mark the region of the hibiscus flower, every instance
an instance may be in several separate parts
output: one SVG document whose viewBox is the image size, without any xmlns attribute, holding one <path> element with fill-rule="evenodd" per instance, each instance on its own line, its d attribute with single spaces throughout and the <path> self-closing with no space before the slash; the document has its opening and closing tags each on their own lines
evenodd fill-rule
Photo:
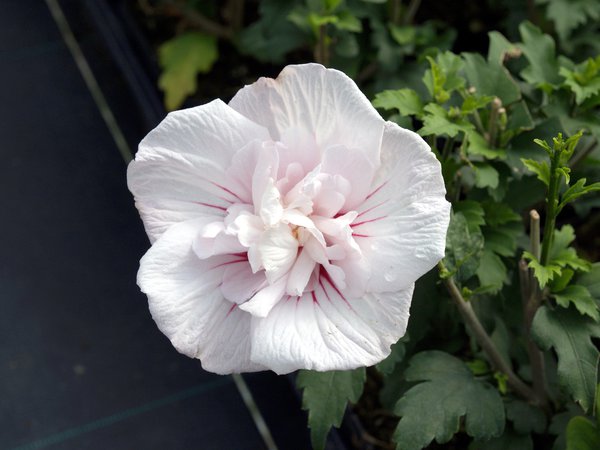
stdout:
<svg viewBox="0 0 600 450">
<path fill-rule="evenodd" d="M 350 78 L 338 71 L 315 64 L 287 66 L 276 79 L 263 78 L 239 91 L 228 105 L 218 99 L 204 105 L 171 113 L 141 141 L 135 160 L 128 167 L 128 182 L 152 245 L 139 264 L 138 285 L 147 296 L 153 319 L 179 352 L 199 359 L 206 370 L 218 373 L 246 372 L 270 369 L 281 374 L 300 369 L 341 370 L 376 364 L 390 354 L 390 346 L 405 334 L 415 280 L 432 268 L 443 256 L 450 209 L 438 160 L 420 136 L 382 119 Z"/>
</svg>

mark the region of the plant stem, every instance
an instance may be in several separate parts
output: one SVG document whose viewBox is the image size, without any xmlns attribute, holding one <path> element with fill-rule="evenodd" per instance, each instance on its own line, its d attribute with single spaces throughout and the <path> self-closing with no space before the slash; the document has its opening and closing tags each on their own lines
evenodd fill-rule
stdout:
<svg viewBox="0 0 600 450">
<path fill-rule="evenodd" d="M 318 38 L 314 53 L 315 61 L 325 66 L 329 65 L 329 47 L 327 42 L 327 38 L 326 25 L 320 25 L 319 27 Z"/>
<path fill-rule="evenodd" d="M 502 107 L 502 103 L 499 97 L 495 97 L 491 104 L 491 108 L 490 115 L 488 121 L 488 141 L 489 145 L 493 147 L 495 146 L 498 128 L 498 121 L 499 111 Z"/>
<path fill-rule="evenodd" d="M 539 262 L 543 265 L 547 265 L 550 250 L 552 243 L 558 204 L 558 192 L 561 176 L 557 169 L 560 162 L 560 151 L 556 149 L 551 157 L 550 176 L 549 184 L 546 201 L 546 215 L 545 220 L 541 254 Z"/>
<path fill-rule="evenodd" d="M 402 23 L 406 26 L 411 25 L 413 22 L 416 14 L 421 3 L 421 0 L 411 0 L 408 7 L 405 15 L 404 16 Z"/>
<path fill-rule="evenodd" d="M 451 276 L 443 280 L 446 287 L 450 295 L 457 307 L 464 321 L 469 327 L 474 334 L 477 341 L 490 360 L 493 367 L 506 375 L 508 384 L 523 398 L 538 405 L 539 401 L 534 391 L 517 376 L 509 365 L 502 357 L 498 350 L 476 315 L 470 303 L 465 300 Z M 440 262 L 438 266 L 441 272 L 444 270 L 443 264 Z"/>
<path fill-rule="evenodd" d="M 546 384 L 544 356 L 531 337 L 530 332 L 532 323 L 536 313 L 542 301 L 542 294 L 538 283 L 534 276 L 532 271 L 529 270 L 525 261 L 521 259 L 519 262 L 519 275 L 521 283 L 521 296 L 523 308 L 524 328 L 528 354 L 531 368 L 533 388 L 536 395 L 541 406 L 546 409 L 548 404 L 546 392 Z M 536 210 L 530 210 L 530 234 L 531 252 L 539 261 L 540 257 L 540 217 Z"/>
</svg>

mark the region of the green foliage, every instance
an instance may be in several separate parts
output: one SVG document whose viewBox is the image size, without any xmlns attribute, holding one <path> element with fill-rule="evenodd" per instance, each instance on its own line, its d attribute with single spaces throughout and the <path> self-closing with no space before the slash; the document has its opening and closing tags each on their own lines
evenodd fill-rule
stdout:
<svg viewBox="0 0 600 450">
<path fill-rule="evenodd" d="M 327 435 L 332 425 L 339 427 L 345 412 L 348 401 L 356 402 L 362 393 L 367 371 L 363 368 L 346 371 L 317 372 L 304 370 L 300 371 L 297 378 L 297 386 L 303 390 L 303 399 L 302 404 L 304 409 L 309 411 L 308 424 L 311 431 L 311 441 L 315 449 L 324 449 Z"/>
<path fill-rule="evenodd" d="M 395 411 L 401 418 L 394 433 L 394 439 L 399 450 L 423 449 L 434 439 L 439 443 L 448 442 L 459 429 L 463 418 L 466 433 L 477 439 L 487 439 L 499 435 L 503 432 L 505 420 L 504 409 L 500 395 L 491 385 L 474 377 L 469 367 L 455 357 L 439 351 L 430 351 L 417 354 L 411 360 L 410 365 L 405 374 L 406 380 L 420 383 L 409 389 L 397 403 Z"/>
<path fill-rule="evenodd" d="M 188 32 L 163 43 L 159 49 L 160 64 L 163 71 L 159 80 L 159 86 L 165 93 L 165 105 L 168 111 L 178 108 L 189 94 L 195 92 L 197 87 L 196 77 L 200 73 L 205 73 L 209 71 L 217 58 L 218 52 L 215 38 L 199 32 Z"/>
<path fill-rule="evenodd" d="M 600 386 L 597 386 L 595 400 L 594 411 L 595 421 L 583 416 L 576 416 L 571 418 L 566 429 L 566 446 L 567 450 L 594 450 L 600 448 Z"/>
<path fill-rule="evenodd" d="M 472 438 L 470 449 L 532 449 L 538 435 L 548 443 L 547 433 L 557 435 L 555 450 L 596 448 L 599 425 L 576 406 L 589 411 L 593 402 L 599 353 L 592 339 L 600 336 L 600 263 L 591 264 L 575 251 L 575 223 L 586 228 L 586 215 L 598 214 L 600 183 L 600 39 L 600 4 L 595 0 L 537 0 L 540 28 L 528 22 L 512 23 L 513 33 L 490 32 L 488 54 L 450 52 L 456 32 L 440 22 L 424 20 L 416 24 L 408 3 L 377 0 L 266 0 L 257 3 L 256 10 L 245 14 L 237 26 L 225 12 L 227 3 L 211 9 L 200 1 L 202 14 L 227 30 L 213 35 L 186 22 L 179 35 L 159 48 L 163 73 L 160 81 L 169 108 L 175 108 L 196 89 L 197 74 L 209 71 L 217 58 L 217 46 L 244 55 L 243 67 L 252 68 L 258 62 L 278 65 L 315 59 L 350 74 L 373 99 L 373 105 L 392 120 L 421 134 L 439 159 L 453 213 L 447 235 L 446 253 L 439 270 L 419 279 L 411 308 L 410 333 L 393 346 L 389 357 L 376 366 L 382 387 L 379 397 L 382 404 L 401 418 L 393 437 L 399 449 L 423 448 L 434 440 L 443 444 L 459 433 L 458 443 Z M 330 427 L 340 425 L 347 403 L 359 400 L 366 375 L 364 369 L 345 372 L 301 372 L 298 378 L 315 448 L 323 448 Z M 543 353 L 545 365 L 545 399 L 531 398 L 516 389 L 509 373 L 499 369 L 468 320 L 465 327 L 440 279 L 453 282 L 504 361 L 531 389 L 540 377 L 529 358 L 528 340 L 531 335 Z M 541 249 L 535 249 L 525 231 L 533 206 L 544 219 Z M 588 238 L 577 247 L 595 255 Z M 523 13 L 522 5 L 513 2 L 511 9 Z M 524 258 L 529 268 L 518 264 Z"/>
<path fill-rule="evenodd" d="M 532 327 L 532 334 L 541 349 L 548 350 L 551 346 L 556 351 L 558 358 L 558 366 L 557 370 L 559 383 L 576 402 L 586 411 L 593 405 L 596 383 L 599 353 L 591 339 L 593 337 L 600 337 L 600 327 L 591 320 L 571 309 L 552 309 L 547 306 L 542 306 L 538 311 L 534 319 Z"/>
</svg>

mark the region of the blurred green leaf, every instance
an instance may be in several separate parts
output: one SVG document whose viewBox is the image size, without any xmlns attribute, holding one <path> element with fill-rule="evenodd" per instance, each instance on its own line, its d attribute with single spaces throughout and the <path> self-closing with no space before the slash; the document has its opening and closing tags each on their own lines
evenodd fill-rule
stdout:
<svg viewBox="0 0 600 450">
<path fill-rule="evenodd" d="M 392 90 L 386 90 L 377 94 L 372 102 L 375 107 L 389 110 L 392 109 L 397 109 L 401 115 L 406 116 L 412 115 L 421 116 L 423 113 L 423 103 L 417 93 L 413 89 L 404 88 L 406 89 Z"/>
<path fill-rule="evenodd" d="M 491 165 L 486 163 L 474 163 L 475 171 L 475 185 L 480 188 L 486 188 L 488 187 L 493 189 L 498 187 L 499 181 L 499 174 L 497 170 Z"/>
<path fill-rule="evenodd" d="M 480 232 L 471 232 L 468 221 L 461 212 L 451 213 L 450 223 L 447 234 L 446 249 L 446 255 L 443 262 L 450 273 L 455 273 L 458 281 L 466 281 L 476 273 L 483 250 L 483 237 Z"/>
<path fill-rule="evenodd" d="M 450 118 L 447 111 L 442 106 L 432 103 L 425 105 L 424 110 L 426 113 L 423 118 L 423 127 L 418 132 L 421 136 L 436 135 L 440 135 L 444 134 L 450 137 L 455 137 L 460 131 L 467 133 L 474 130 L 474 126 L 466 120 L 461 118 Z"/>
<path fill-rule="evenodd" d="M 600 430 L 597 424 L 585 417 L 579 416 L 572 418 L 567 425 L 566 434 L 566 438 L 567 450 L 596 450 L 600 449 Z"/>
<path fill-rule="evenodd" d="M 541 434 L 545 431 L 546 425 L 546 417 L 544 413 L 541 409 L 521 400 L 510 399 L 505 402 L 507 419 L 511 421 L 513 424 L 515 431 L 520 434 L 528 434 L 533 432 Z"/>
<path fill-rule="evenodd" d="M 525 165 L 527 169 L 536 174 L 538 179 L 548 186 L 550 182 L 550 169 L 546 161 L 538 161 L 530 159 L 526 159 L 522 158 L 521 161 Z"/>
<path fill-rule="evenodd" d="M 208 73 L 218 56 L 217 44 L 215 37 L 196 32 L 189 32 L 164 42 L 158 49 L 162 73 L 158 81 L 159 87 L 165 92 L 165 105 L 168 110 L 173 110 L 179 107 L 188 95 L 194 93 L 197 88 L 197 77 L 199 73 Z"/>
<path fill-rule="evenodd" d="M 496 97 L 500 98 L 505 107 L 521 99 L 521 92 L 517 84 L 509 73 L 504 67 L 491 64 L 487 62 L 481 55 L 473 53 L 463 53 L 462 56 L 465 62 L 465 73 L 470 85 L 476 88 L 476 92 L 480 95 Z"/>
<path fill-rule="evenodd" d="M 528 22 L 523 22 L 519 28 L 523 42 L 521 48 L 525 56 L 529 62 L 529 66 L 521 72 L 522 77 L 530 83 L 540 87 L 546 91 L 550 91 L 562 82 L 559 74 L 559 69 L 558 62 L 555 55 L 555 44 L 553 39 L 548 35 L 542 33 L 540 29 Z"/>
</svg>

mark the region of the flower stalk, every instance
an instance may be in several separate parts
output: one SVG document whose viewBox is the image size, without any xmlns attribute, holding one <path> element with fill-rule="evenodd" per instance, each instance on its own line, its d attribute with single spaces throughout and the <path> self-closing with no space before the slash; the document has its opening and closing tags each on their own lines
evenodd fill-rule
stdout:
<svg viewBox="0 0 600 450">
<path fill-rule="evenodd" d="M 511 388 L 523 398 L 534 404 L 539 404 L 539 400 L 535 392 L 524 382 L 517 375 L 503 358 L 499 351 L 479 320 L 471 305 L 462 295 L 452 277 L 451 276 L 443 279 L 444 284 L 461 315 L 465 323 L 472 331 L 478 343 L 489 359 L 494 369 L 501 372 L 507 376 L 507 382 Z M 442 262 L 437 265 L 441 273 L 447 272 Z"/>
</svg>

